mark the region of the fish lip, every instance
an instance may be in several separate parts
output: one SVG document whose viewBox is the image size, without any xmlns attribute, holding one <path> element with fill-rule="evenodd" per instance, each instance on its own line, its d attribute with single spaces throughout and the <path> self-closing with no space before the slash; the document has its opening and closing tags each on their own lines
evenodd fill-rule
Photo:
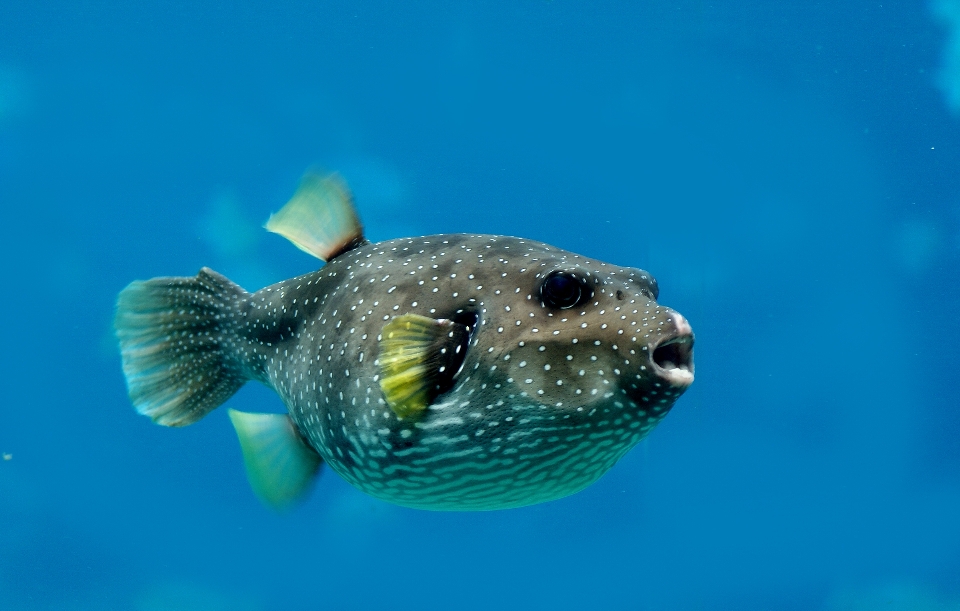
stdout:
<svg viewBox="0 0 960 611">
<path fill-rule="evenodd" d="M 651 353 L 651 362 L 655 372 L 674 387 L 683 388 L 690 386 L 694 379 L 694 365 L 693 354 L 694 336 L 692 332 L 685 332 L 659 342 Z"/>
</svg>

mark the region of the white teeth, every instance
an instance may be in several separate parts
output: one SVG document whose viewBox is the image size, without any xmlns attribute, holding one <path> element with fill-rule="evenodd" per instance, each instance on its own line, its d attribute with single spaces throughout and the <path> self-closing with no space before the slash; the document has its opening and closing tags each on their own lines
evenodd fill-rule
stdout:
<svg viewBox="0 0 960 611">
<path fill-rule="evenodd" d="M 690 385 L 693 381 L 694 377 L 692 372 L 687 367 L 664 368 L 664 377 L 672 384 L 676 386 L 681 386 L 685 387 Z"/>
</svg>

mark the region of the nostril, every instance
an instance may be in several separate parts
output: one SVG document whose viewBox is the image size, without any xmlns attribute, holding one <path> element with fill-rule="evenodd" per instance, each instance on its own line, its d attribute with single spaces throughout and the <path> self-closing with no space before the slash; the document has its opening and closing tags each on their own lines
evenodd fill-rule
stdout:
<svg viewBox="0 0 960 611">
<path fill-rule="evenodd" d="M 618 289 L 616 292 L 616 296 L 617 300 L 623 300 L 625 297 L 623 291 Z"/>
</svg>

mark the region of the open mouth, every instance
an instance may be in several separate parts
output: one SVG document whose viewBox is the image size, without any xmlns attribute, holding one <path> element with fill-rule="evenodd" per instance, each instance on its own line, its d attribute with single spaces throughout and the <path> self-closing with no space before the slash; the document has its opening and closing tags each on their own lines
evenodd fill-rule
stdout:
<svg viewBox="0 0 960 611">
<path fill-rule="evenodd" d="M 693 351 L 694 339 L 692 334 L 686 334 L 667 340 L 659 345 L 653 352 L 653 361 L 660 375 L 676 386 L 687 386 L 692 383 L 694 376 Z"/>
</svg>

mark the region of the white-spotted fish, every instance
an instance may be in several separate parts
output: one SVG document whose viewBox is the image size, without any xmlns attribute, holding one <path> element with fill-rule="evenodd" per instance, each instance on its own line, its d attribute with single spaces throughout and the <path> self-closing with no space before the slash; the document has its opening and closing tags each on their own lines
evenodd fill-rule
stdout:
<svg viewBox="0 0 960 611">
<path fill-rule="evenodd" d="M 190 425 L 221 404 L 250 379 L 274 388 L 288 409 L 287 415 L 231 412 L 252 487 L 264 502 L 279 508 L 302 496 L 324 462 L 360 490 L 400 505 L 437 510 L 487 510 L 522 506 L 567 496 L 593 483 L 658 423 L 693 380 L 693 332 L 682 315 L 657 303 L 658 283 L 643 270 L 613 266 L 531 240 L 489 235 L 440 235 L 366 242 L 347 187 L 335 176 L 307 175 L 293 198 L 265 226 L 327 263 L 320 270 L 249 293 L 209 268 L 192 277 L 160 278 L 132 283 L 119 294 L 115 322 L 130 398 L 139 412 L 166 426 Z"/>
</svg>

